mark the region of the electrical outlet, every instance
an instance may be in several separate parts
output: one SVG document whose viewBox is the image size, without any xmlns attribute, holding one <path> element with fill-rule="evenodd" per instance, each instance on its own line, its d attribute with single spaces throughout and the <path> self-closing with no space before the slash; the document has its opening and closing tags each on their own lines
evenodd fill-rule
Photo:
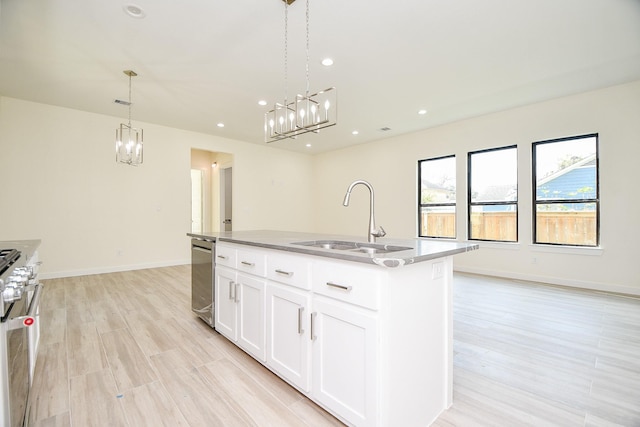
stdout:
<svg viewBox="0 0 640 427">
<path fill-rule="evenodd" d="M 438 279 L 443 277 L 444 275 L 444 266 L 443 262 L 437 262 L 433 264 L 432 269 L 432 279 Z"/>
<path fill-rule="evenodd" d="M 118 257 L 122 256 L 124 251 L 122 249 L 118 249 L 117 248 L 116 253 Z"/>
</svg>

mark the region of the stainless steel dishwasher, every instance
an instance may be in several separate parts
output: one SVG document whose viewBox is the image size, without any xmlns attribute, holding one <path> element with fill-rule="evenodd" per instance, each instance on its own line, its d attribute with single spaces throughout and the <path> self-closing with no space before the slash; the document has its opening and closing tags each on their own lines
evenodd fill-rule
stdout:
<svg viewBox="0 0 640 427">
<path fill-rule="evenodd" d="M 201 318 L 212 327 L 214 327 L 214 265 L 213 261 L 215 254 L 215 241 L 196 239 L 191 239 L 192 265 L 192 310 Z"/>
</svg>

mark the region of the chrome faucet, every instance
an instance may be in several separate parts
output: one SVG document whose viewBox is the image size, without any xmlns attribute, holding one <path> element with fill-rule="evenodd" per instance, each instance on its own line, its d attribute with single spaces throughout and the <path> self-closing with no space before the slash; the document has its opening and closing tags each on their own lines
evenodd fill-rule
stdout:
<svg viewBox="0 0 640 427">
<path fill-rule="evenodd" d="M 383 237 L 387 234 L 382 227 L 376 228 L 375 224 L 374 211 L 374 192 L 373 188 L 369 182 L 362 180 L 355 180 L 349 187 L 344 198 L 343 206 L 347 207 L 349 203 L 351 192 L 356 185 L 361 184 L 365 186 L 369 189 L 370 195 L 370 209 L 369 228 L 367 238 L 368 236 L 368 242 L 375 243 L 376 237 Z"/>
</svg>

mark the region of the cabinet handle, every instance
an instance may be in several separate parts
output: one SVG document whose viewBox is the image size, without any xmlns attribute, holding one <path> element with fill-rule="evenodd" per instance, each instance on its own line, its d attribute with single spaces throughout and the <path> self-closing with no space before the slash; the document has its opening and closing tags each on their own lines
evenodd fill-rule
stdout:
<svg viewBox="0 0 640 427">
<path fill-rule="evenodd" d="M 217 255 L 217 257 L 221 259 L 226 260 L 228 259 L 228 257 L 223 255 Z"/>
<path fill-rule="evenodd" d="M 347 286 L 334 283 L 330 282 L 326 282 L 326 285 L 331 287 L 340 289 L 348 292 L 351 291 L 352 287 L 353 286 Z"/>
<path fill-rule="evenodd" d="M 239 297 L 239 293 L 238 291 L 240 283 L 235 283 L 234 296 L 234 300 L 237 304 L 238 303 L 240 298 Z"/>
<path fill-rule="evenodd" d="M 316 337 L 314 331 L 314 320 L 317 314 L 316 312 L 312 312 L 310 318 L 310 338 L 312 341 L 316 339 Z"/>
<path fill-rule="evenodd" d="M 304 310 L 304 307 L 299 307 L 298 310 L 298 334 L 301 335 L 303 334 L 302 323 L 302 314 Z"/>
<path fill-rule="evenodd" d="M 276 269 L 275 272 L 279 274 L 284 275 L 288 277 L 289 277 L 293 276 L 294 272 L 289 272 L 278 269 Z"/>
<path fill-rule="evenodd" d="M 241 261 L 241 265 L 242 263 L 243 265 L 252 267 L 256 265 L 255 264 L 250 262 L 245 261 Z"/>
<path fill-rule="evenodd" d="M 232 281 L 230 281 L 229 284 L 229 290 L 228 299 L 235 299 L 235 297 L 233 295 L 233 291 L 235 283 Z"/>
</svg>

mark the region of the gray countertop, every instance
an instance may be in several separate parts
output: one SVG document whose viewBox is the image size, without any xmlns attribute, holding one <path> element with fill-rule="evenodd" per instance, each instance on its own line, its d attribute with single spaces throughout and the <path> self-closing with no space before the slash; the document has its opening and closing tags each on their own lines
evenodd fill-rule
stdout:
<svg viewBox="0 0 640 427">
<path fill-rule="evenodd" d="M 374 254 L 307 246 L 295 244 L 297 242 L 309 242 L 326 240 L 356 242 L 367 245 L 367 239 L 351 236 L 265 230 L 239 231 L 208 233 L 187 233 L 187 236 L 199 239 L 240 244 L 330 258 L 378 265 L 386 267 L 398 267 L 466 252 L 478 249 L 478 244 L 443 241 L 428 239 L 401 239 L 381 238 L 377 239 L 376 244 L 409 247 L 410 249 L 387 253 Z"/>
</svg>

